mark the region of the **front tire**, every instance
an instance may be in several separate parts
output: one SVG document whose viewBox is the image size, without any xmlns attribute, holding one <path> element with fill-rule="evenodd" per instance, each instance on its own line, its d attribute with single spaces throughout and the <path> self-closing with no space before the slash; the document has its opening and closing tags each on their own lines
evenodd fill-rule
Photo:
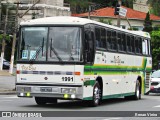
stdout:
<svg viewBox="0 0 160 120">
<path fill-rule="evenodd" d="M 130 100 L 137 100 L 141 99 L 141 86 L 139 81 L 137 79 L 135 89 L 135 94 L 131 96 L 125 96 L 125 99 Z"/>
<path fill-rule="evenodd" d="M 95 107 L 99 105 L 101 101 L 102 97 L 102 92 L 101 94 L 102 89 L 101 91 L 100 86 L 98 82 L 96 82 L 93 88 L 93 100 L 91 102 L 91 106 Z"/>
<path fill-rule="evenodd" d="M 133 97 L 134 100 L 138 100 L 141 99 L 141 86 L 139 81 L 137 79 L 136 83 L 136 87 L 135 94 Z"/>
</svg>

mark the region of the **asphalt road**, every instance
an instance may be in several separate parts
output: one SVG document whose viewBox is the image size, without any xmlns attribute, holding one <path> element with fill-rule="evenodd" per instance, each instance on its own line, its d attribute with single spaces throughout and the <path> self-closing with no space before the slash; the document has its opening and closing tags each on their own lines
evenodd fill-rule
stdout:
<svg viewBox="0 0 160 120">
<path fill-rule="evenodd" d="M 15 95 L 0 95 L 0 111 L 15 111 L 13 110 L 20 111 L 160 111 L 160 94 L 151 94 L 148 96 L 142 96 L 142 99 L 138 101 L 130 100 L 126 100 L 122 98 L 113 99 L 105 100 L 100 106 L 96 107 L 89 107 L 86 103 L 79 101 L 70 101 L 60 100 L 59 99 L 58 104 L 48 104 L 44 106 L 40 106 L 35 103 L 34 98 L 19 98 Z"/>
<path fill-rule="evenodd" d="M 27 111 L 36 112 L 42 112 L 40 111 L 46 112 L 52 116 L 58 117 L 58 120 L 73 120 L 77 119 L 75 120 L 94 120 L 140 120 L 156 120 L 160 119 L 160 115 L 159 110 L 160 112 L 160 94 L 152 94 L 148 96 L 142 96 L 142 99 L 138 101 L 125 100 L 122 98 L 105 100 L 100 106 L 96 107 L 90 107 L 86 104 L 84 102 L 78 101 L 64 101 L 60 100 L 59 99 L 58 104 L 48 104 L 43 106 L 39 106 L 35 104 L 34 98 L 19 98 L 15 95 L 0 95 L 0 111 L 14 111 L 23 112 Z M 145 114 L 147 115 L 147 113 L 154 115 L 149 117 L 147 116 L 142 116 Z M 158 113 L 159 117 L 153 116 L 157 114 Z M 118 116 L 121 112 L 123 116 Z M 130 113 L 131 111 L 132 118 L 130 118 Z M 77 112 L 78 114 L 78 119 L 76 116 Z M 69 118 L 70 115 L 74 117 Z M 63 118 L 63 115 L 67 117 Z M 88 114 L 87 118 L 86 114 Z M 138 116 L 135 115 L 138 114 Z"/>
</svg>

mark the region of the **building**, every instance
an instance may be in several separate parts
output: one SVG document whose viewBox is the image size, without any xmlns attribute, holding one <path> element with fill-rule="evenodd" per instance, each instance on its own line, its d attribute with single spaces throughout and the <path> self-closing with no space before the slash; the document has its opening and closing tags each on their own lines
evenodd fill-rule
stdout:
<svg viewBox="0 0 160 120">
<path fill-rule="evenodd" d="M 127 11 L 126 18 L 125 17 L 121 17 L 121 27 L 125 29 L 129 29 L 130 28 L 129 23 L 130 23 L 132 27 L 133 28 L 137 28 L 135 29 L 142 30 L 144 27 L 144 21 L 146 17 L 146 13 L 131 9 L 132 8 L 129 8 L 122 6 L 123 8 L 127 9 Z M 112 25 L 116 26 L 117 24 L 117 17 L 119 16 L 115 16 L 114 13 L 114 8 L 110 7 L 105 7 L 107 8 L 102 8 L 94 11 L 90 13 L 90 18 L 93 20 L 100 21 L 100 19 L 103 19 L 103 21 L 110 21 Z M 160 25 L 160 17 L 156 16 L 151 14 L 150 17 L 150 18 L 152 21 L 152 25 L 155 26 Z M 72 16 L 82 17 L 84 18 L 88 18 L 89 13 L 83 13 L 81 14 L 72 14 Z M 128 24 L 127 19 L 126 20 L 127 17 L 129 22 Z"/>
<path fill-rule="evenodd" d="M 69 4 L 65 4 L 64 1 L 65 0 L 40 0 L 21 20 L 20 18 L 19 21 L 24 21 L 35 18 L 47 17 L 56 16 L 70 16 L 71 14 L 70 8 Z M 7 0 L 7 2 L 12 3 L 19 1 L 21 3 L 23 3 L 19 5 L 19 9 L 18 13 L 21 14 L 22 14 L 38 0 Z"/>
<path fill-rule="evenodd" d="M 147 13 L 149 11 L 149 7 L 147 3 L 148 0 L 135 0 L 134 4 L 133 5 L 133 9 L 139 11 Z"/>
</svg>

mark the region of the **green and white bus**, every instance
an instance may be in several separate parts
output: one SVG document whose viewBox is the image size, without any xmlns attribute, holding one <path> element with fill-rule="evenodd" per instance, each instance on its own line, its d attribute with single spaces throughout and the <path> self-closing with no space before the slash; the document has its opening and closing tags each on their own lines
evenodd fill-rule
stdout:
<svg viewBox="0 0 160 120">
<path fill-rule="evenodd" d="M 17 72 L 16 89 L 18 97 L 34 97 L 37 104 L 56 103 L 58 99 L 73 100 L 89 100 L 92 106 L 97 106 L 104 99 L 120 97 L 131 98 L 137 100 L 141 98 L 141 94 L 148 92 L 150 86 L 149 82 L 152 64 L 152 61 L 150 47 L 150 36 L 147 32 L 125 30 L 120 28 L 83 18 L 60 16 L 58 17 L 49 17 L 26 21 L 20 24 L 20 29 L 18 45 Z"/>
</svg>

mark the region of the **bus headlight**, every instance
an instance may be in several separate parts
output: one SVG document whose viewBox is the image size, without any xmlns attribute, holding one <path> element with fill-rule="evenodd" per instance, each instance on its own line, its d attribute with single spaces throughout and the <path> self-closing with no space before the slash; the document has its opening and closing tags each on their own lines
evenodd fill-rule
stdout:
<svg viewBox="0 0 160 120">
<path fill-rule="evenodd" d="M 61 93 L 66 94 L 75 94 L 76 93 L 76 89 L 74 88 L 61 88 Z"/>
</svg>

